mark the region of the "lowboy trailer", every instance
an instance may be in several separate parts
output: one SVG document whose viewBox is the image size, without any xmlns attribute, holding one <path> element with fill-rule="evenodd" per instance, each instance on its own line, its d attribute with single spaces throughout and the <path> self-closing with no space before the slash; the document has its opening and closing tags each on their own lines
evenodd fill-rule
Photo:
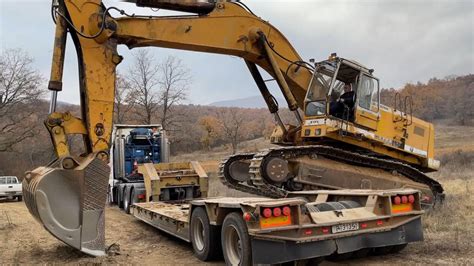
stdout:
<svg viewBox="0 0 474 266">
<path fill-rule="evenodd" d="M 204 261 L 211 260 L 223 255 L 226 263 L 230 265 L 273 264 L 295 261 L 319 261 L 328 256 L 339 258 L 361 257 L 371 252 L 382 254 L 401 251 L 408 243 L 423 241 L 421 218 L 422 212 L 419 191 L 411 189 L 379 190 L 330 190 L 309 191 L 290 193 L 287 198 L 276 199 L 261 197 L 238 198 L 230 197 L 222 197 L 195 199 L 184 202 L 172 202 L 152 201 L 134 204 L 131 208 L 132 215 L 158 229 L 191 243 L 197 257 Z"/>
</svg>

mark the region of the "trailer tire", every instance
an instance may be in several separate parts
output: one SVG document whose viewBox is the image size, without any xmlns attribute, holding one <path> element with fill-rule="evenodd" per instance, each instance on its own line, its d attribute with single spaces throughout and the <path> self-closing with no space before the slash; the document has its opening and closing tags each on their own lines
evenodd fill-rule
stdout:
<svg viewBox="0 0 474 266">
<path fill-rule="evenodd" d="M 221 236 L 221 240 L 223 253 L 225 261 L 227 265 L 239 265 L 243 266 L 252 265 L 252 251 L 250 239 L 247 227 L 243 219 L 241 214 L 236 212 L 232 212 L 225 217 L 222 227 Z"/>
<path fill-rule="evenodd" d="M 130 189 L 125 188 L 124 190 L 123 201 L 123 209 L 126 214 L 129 214 L 130 212 Z"/>
<path fill-rule="evenodd" d="M 221 253 L 221 249 L 219 239 L 219 228 L 210 224 L 208 216 L 204 208 L 200 207 L 194 209 L 191 216 L 190 229 L 190 237 L 194 252 L 197 258 L 203 261 L 207 261 L 212 260 L 218 258 Z"/>
<path fill-rule="evenodd" d="M 17 200 L 20 202 L 21 202 L 23 197 L 21 196 L 17 196 Z"/>
</svg>

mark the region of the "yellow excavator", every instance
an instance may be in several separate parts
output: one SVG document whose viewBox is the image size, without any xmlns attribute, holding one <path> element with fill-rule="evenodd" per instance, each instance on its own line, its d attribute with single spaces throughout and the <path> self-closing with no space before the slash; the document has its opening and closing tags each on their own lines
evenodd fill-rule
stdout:
<svg viewBox="0 0 474 266">
<path fill-rule="evenodd" d="M 56 26 L 52 66 L 49 88 L 52 92 L 50 113 L 45 122 L 58 158 L 45 167 L 40 167 L 28 173 L 23 182 L 25 201 L 31 213 L 58 239 L 88 254 L 101 255 L 104 249 L 104 210 L 106 202 L 109 172 L 108 165 L 113 119 L 116 66 L 123 60 L 117 51 L 117 45 L 127 45 L 130 49 L 151 46 L 229 55 L 243 58 L 277 125 L 271 138 L 272 142 L 282 146 L 253 154 L 236 154 L 222 161 L 219 168 L 219 176 L 226 186 L 257 195 L 277 198 L 284 197 L 290 191 L 321 189 L 384 189 L 408 187 L 421 190 L 423 205 L 430 207 L 443 198 L 443 187 L 437 182 L 424 174 L 438 169 L 440 163 L 434 159 L 434 126 L 412 116 L 410 98 L 395 97 L 396 110 L 380 104 L 380 85 L 372 70 L 356 62 L 333 55 L 321 62 L 305 62 L 280 31 L 257 16 L 241 2 L 218 0 L 127 0 L 138 6 L 187 12 L 192 14 L 180 16 L 139 16 L 114 7 L 105 7 L 101 0 L 53 0 L 52 13 Z M 77 53 L 80 79 L 81 119 L 67 113 L 56 112 L 57 93 L 62 90 L 62 79 L 67 32 L 72 36 Z M 261 68 L 276 80 L 289 108 L 295 114 L 297 125 L 289 125 L 280 119 L 278 104 L 270 93 L 260 72 Z M 85 154 L 71 155 L 68 138 L 72 134 L 82 134 Z M 119 13 L 120 17 L 112 17 L 111 12 Z"/>
</svg>

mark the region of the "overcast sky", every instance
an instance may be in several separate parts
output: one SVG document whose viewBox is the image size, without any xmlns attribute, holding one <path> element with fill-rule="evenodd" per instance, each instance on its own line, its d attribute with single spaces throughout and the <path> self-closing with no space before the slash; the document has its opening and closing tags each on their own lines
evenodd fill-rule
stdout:
<svg viewBox="0 0 474 266">
<path fill-rule="evenodd" d="M 381 86 L 399 88 L 409 82 L 425 82 L 433 77 L 442 78 L 449 75 L 462 75 L 474 73 L 474 0 L 433 0 L 336 1 L 338 0 L 276 1 L 246 0 L 244 1 L 259 17 L 269 21 L 283 32 L 304 59 L 314 58 L 318 61 L 326 59 L 330 53 L 336 52 L 343 57 L 353 59 L 375 69 L 375 73 L 381 80 Z M 152 51 L 157 59 L 172 55 L 179 57 L 192 72 L 193 82 L 189 92 L 188 103 L 207 104 L 212 102 L 258 95 L 258 91 L 243 61 L 239 58 L 226 56 L 157 48 L 153 48 Z M 21 48 L 25 50 L 35 59 L 34 65 L 47 79 L 49 75 L 54 34 L 54 26 L 50 13 L 50 0 L 0 0 L 0 49 Z M 79 104 L 76 54 L 73 49 L 73 43 L 69 39 L 66 60 L 63 91 L 58 100 Z M 132 4 L 109 0 L 103 2 L 108 6 L 114 5 L 138 14 L 150 14 L 150 9 L 137 8 Z M 119 66 L 119 71 L 125 73 L 130 66 L 132 59 L 129 49 L 124 46 L 119 48 L 119 52 L 126 58 Z M 161 11 L 152 14 L 167 14 Z M 272 90 L 277 91 L 274 85 Z"/>
</svg>

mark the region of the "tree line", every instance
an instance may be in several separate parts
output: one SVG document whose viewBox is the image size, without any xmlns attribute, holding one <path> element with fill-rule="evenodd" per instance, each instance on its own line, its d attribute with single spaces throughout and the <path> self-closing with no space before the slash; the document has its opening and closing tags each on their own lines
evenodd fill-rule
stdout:
<svg viewBox="0 0 474 266">
<path fill-rule="evenodd" d="M 395 108 L 395 94 L 400 94 L 401 101 L 397 102 L 397 109 L 405 109 L 398 104 L 403 101 L 407 97 L 411 98 L 413 115 L 422 119 L 433 122 L 443 119 L 449 120 L 453 123 L 459 125 L 473 125 L 474 109 L 474 74 L 462 76 L 449 76 L 443 79 L 433 78 L 426 83 L 407 84 L 402 88 L 398 90 L 392 88 L 381 90 L 381 103 Z"/>
<path fill-rule="evenodd" d="M 117 74 L 114 119 L 115 123 L 128 124 L 140 124 L 161 123 L 171 136 L 173 154 L 184 153 L 200 150 L 209 150 L 217 146 L 228 145 L 230 154 L 238 151 L 239 143 L 246 140 L 269 137 L 275 125 L 272 117 L 266 109 L 230 108 L 184 104 L 192 81 L 192 74 L 182 61 L 175 57 L 169 57 L 158 60 L 145 50 L 140 50 L 133 54 L 133 62 L 127 70 Z M 18 49 L 1 50 L 0 62 L 0 174 L 5 165 L 11 166 L 11 154 L 16 153 L 14 163 L 27 165 L 20 167 L 22 171 L 44 164 L 55 157 L 48 133 L 42 124 L 48 110 L 46 80 L 33 65 L 33 58 L 23 51 Z M 402 100 L 409 95 L 412 100 L 413 115 L 432 122 L 443 118 L 460 125 L 472 125 L 474 112 L 474 74 L 456 77 L 452 76 L 441 79 L 434 78 L 425 83 L 407 84 L 401 89 L 382 89 L 381 94 L 382 103 L 394 107 L 395 94 L 400 94 Z M 58 111 L 71 111 L 75 115 L 80 116 L 80 109 L 77 105 L 59 104 Z M 282 109 L 281 114 L 284 121 L 293 122 L 294 116 L 286 109 Z"/>
</svg>

